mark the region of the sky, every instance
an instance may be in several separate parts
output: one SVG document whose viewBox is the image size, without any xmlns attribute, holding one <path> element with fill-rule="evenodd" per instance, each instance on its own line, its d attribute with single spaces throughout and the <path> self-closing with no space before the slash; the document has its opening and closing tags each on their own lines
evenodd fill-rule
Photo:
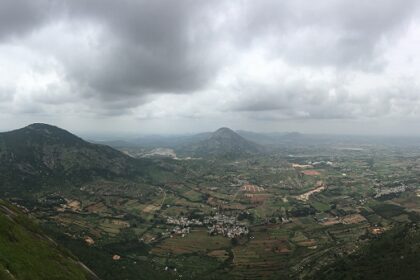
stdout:
<svg viewBox="0 0 420 280">
<path fill-rule="evenodd" d="M 0 131 L 10 130 L 36 122 L 50 123 L 80 133 L 180 134 L 214 130 L 221 126 L 254 131 L 296 131 L 307 133 L 420 135 L 420 1 L 377 0 L 363 1 L 325 0 L 318 1 L 296 0 L 285 1 L 269 0 L 176 0 L 120 0 L 0 0 Z"/>
</svg>

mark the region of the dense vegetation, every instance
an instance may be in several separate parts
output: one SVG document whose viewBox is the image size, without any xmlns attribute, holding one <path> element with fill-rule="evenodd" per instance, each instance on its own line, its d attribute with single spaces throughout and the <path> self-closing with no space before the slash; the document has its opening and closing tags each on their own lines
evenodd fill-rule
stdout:
<svg viewBox="0 0 420 280">
<path fill-rule="evenodd" d="M 0 133 L 0 192 L 9 196 L 14 195 L 27 195 L 28 191 L 35 192 L 45 188 L 49 189 L 53 187 L 57 189 L 78 185 L 85 182 L 100 179 L 111 179 L 120 178 L 131 179 L 139 177 L 147 179 L 159 170 L 154 163 L 149 160 L 134 159 L 114 149 L 107 146 L 88 143 L 80 138 L 60 128 L 44 124 L 33 124 L 23 128 L 8 132 Z"/>
<path fill-rule="evenodd" d="M 390 231 L 385 233 L 380 237 L 372 241 L 353 254 L 342 258 L 336 262 L 320 271 L 314 278 L 317 279 L 370 279 L 403 279 L 407 280 L 412 279 L 419 279 L 420 271 L 420 228 L 415 224 L 410 225 L 403 225 L 397 226 Z"/>
</svg>

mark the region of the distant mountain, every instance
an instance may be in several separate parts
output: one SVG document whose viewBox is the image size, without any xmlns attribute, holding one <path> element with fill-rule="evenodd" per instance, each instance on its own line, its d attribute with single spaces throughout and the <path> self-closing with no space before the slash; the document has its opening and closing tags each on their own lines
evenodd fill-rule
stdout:
<svg viewBox="0 0 420 280">
<path fill-rule="evenodd" d="M 36 222 L 29 217 L 16 207 L 4 201 L 0 201 L 0 279 L 7 280 L 21 280 L 28 279 L 35 280 L 52 279 L 75 280 L 81 280 L 98 279 L 95 274 L 88 269 L 78 260 L 66 250 L 62 248 L 44 234 Z"/>
<path fill-rule="evenodd" d="M 228 157 L 226 158 L 238 157 L 252 154 L 256 154 L 262 151 L 262 147 L 257 144 L 247 140 L 232 130 L 228 128 L 223 127 L 212 133 L 208 135 L 205 139 L 194 142 L 184 147 L 184 151 L 188 152 L 196 156 L 201 156 Z"/>
<path fill-rule="evenodd" d="M 108 146 L 89 143 L 65 130 L 51 125 L 36 123 L 20 129 L 8 132 L 0 133 L 0 192 L 12 192 L 17 186 L 24 186 L 28 189 L 36 189 L 44 185 L 61 185 L 67 182 L 72 184 L 98 178 L 126 177 L 130 175 L 141 175 L 144 167 L 144 161 L 136 160 Z"/>
<path fill-rule="evenodd" d="M 189 135 L 168 135 L 164 136 L 160 135 L 151 135 L 140 137 L 129 142 L 134 143 L 139 147 L 152 148 L 162 147 L 173 148 L 179 147 L 183 145 L 190 144 L 208 138 L 211 133 L 207 132 L 197 134 Z"/>
<path fill-rule="evenodd" d="M 120 150 L 126 150 L 127 148 L 134 149 L 142 149 L 167 148 L 171 148 L 177 150 L 185 150 L 185 146 L 193 145 L 200 141 L 203 141 L 211 137 L 212 132 L 204 132 L 199 134 L 171 135 L 149 135 L 136 138 L 120 139 L 96 141 L 89 141 L 94 143 L 107 145 Z M 250 132 L 252 131 L 237 130 L 236 133 L 247 140 L 262 146 L 272 147 L 300 143 L 304 143 L 313 141 L 312 138 L 308 138 L 308 136 L 295 132 L 284 132 L 264 133 Z"/>
<path fill-rule="evenodd" d="M 110 146 L 114 148 L 122 150 L 128 148 L 140 149 L 145 148 L 143 149 L 166 148 L 178 148 L 184 145 L 193 143 L 208 138 L 211 133 L 209 132 L 206 132 L 197 134 L 173 135 L 145 135 L 140 137 L 134 138 L 121 139 L 109 140 L 91 140 L 90 142 L 97 144 L 101 144 Z"/>
<path fill-rule="evenodd" d="M 109 146 L 115 148 L 115 149 L 131 147 L 137 147 L 138 145 L 129 141 L 123 140 L 87 140 L 91 143 Z"/>
<path fill-rule="evenodd" d="M 281 132 L 263 133 L 259 133 L 248 131 L 241 130 L 236 132 L 238 133 L 238 134 L 248 140 L 263 145 L 273 146 L 274 145 L 285 144 L 299 140 L 300 140 L 304 137 L 301 133 L 295 132 Z"/>
</svg>

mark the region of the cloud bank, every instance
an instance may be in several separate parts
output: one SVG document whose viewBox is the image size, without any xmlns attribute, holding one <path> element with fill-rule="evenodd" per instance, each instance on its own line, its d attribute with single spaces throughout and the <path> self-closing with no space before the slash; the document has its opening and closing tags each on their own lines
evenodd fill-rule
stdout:
<svg viewBox="0 0 420 280">
<path fill-rule="evenodd" d="M 198 130 L 209 129 L 226 124 L 248 129 L 280 130 L 293 128 L 305 130 L 309 127 L 320 127 L 321 133 L 329 130 L 358 132 L 359 123 L 393 122 L 394 126 L 384 126 L 380 132 L 401 132 L 401 123 L 412 123 L 420 119 L 420 55 L 418 51 L 420 32 L 419 2 L 413 0 L 401 1 L 389 0 L 354 3 L 350 1 L 328 0 L 320 2 L 263 0 L 259 1 L 195 1 L 191 0 L 171 1 L 130 1 L 94 0 L 90 1 L 4 0 L 0 5 L 0 115 L 5 124 L 3 129 L 38 120 L 77 127 L 82 122 L 85 130 L 116 124 L 120 130 L 143 129 L 149 132 Z"/>
</svg>

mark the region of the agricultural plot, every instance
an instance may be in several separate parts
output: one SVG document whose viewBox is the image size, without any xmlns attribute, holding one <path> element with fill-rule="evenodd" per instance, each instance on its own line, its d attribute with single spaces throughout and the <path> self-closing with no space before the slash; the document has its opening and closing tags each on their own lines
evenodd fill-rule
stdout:
<svg viewBox="0 0 420 280">
<path fill-rule="evenodd" d="M 291 245 L 286 238 L 274 236 L 266 232 L 252 232 L 252 237 L 247 243 L 242 246 L 238 246 L 232 249 L 233 255 L 234 255 L 233 262 L 232 275 L 237 277 L 240 275 L 247 275 L 247 279 L 259 279 L 271 275 L 276 271 L 281 271 L 287 268 L 287 259 L 288 255 L 291 251 Z"/>
<path fill-rule="evenodd" d="M 230 246 L 230 239 L 220 236 L 210 236 L 204 228 L 200 230 L 194 230 L 189 234 L 184 236 L 180 235 L 175 235 L 171 238 L 168 238 L 164 240 L 154 248 L 152 249 L 151 253 L 162 256 L 175 254 L 174 255 L 184 254 L 201 253 L 203 254 L 211 251 L 229 248 Z"/>
<path fill-rule="evenodd" d="M 308 277 L 316 270 L 335 261 L 340 254 L 352 252 L 372 238 L 377 238 L 397 224 L 420 221 L 420 193 L 417 186 L 419 161 L 413 160 L 411 154 L 406 158 L 400 156 L 396 157 L 390 152 L 385 156 L 366 147 L 361 150 L 326 148 L 315 149 L 302 147 L 265 157 L 257 156 L 237 161 L 223 160 L 187 160 L 177 162 L 185 172 L 185 178 L 172 179 L 158 184 L 101 181 L 84 186 L 75 192 L 59 194 L 67 204 L 65 208 L 54 202 L 52 206 L 39 202 L 37 214 L 44 220 L 59 227 L 66 228 L 69 238 L 80 241 L 86 247 L 84 239 L 87 235 L 96 242 L 87 249 L 94 248 L 110 254 L 107 250 L 114 245 L 118 247 L 122 241 L 143 246 L 141 256 L 127 249 L 118 252 L 122 259 L 112 263 L 121 269 L 123 260 L 129 262 L 150 262 L 150 267 L 172 279 L 280 279 L 289 277 L 293 279 Z M 388 197 L 376 198 L 377 190 L 401 186 L 403 182 L 408 187 L 405 191 Z M 244 234 L 224 236 L 231 229 L 242 230 Z M 209 235 L 209 229 L 219 228 L 218 235 Z"/>
</svg>

